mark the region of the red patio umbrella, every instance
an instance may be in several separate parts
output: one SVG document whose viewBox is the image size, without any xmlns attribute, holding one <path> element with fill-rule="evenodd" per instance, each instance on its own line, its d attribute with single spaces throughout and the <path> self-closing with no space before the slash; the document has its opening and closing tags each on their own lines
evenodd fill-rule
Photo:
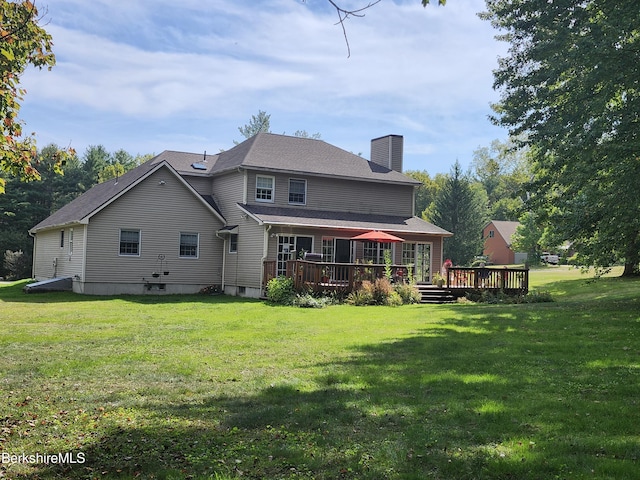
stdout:
<svg viewBox="0 0 640 480">
<path fill-rule="evenodd" d="M 356 236 L 351 238 L 351 240 L 362 241 L 370 241 L 384 243 L 400 243 L 404 242 L 404 239 L 388 233 L 381 231 L 376 230 L 372 230 Z"/>
</svg>

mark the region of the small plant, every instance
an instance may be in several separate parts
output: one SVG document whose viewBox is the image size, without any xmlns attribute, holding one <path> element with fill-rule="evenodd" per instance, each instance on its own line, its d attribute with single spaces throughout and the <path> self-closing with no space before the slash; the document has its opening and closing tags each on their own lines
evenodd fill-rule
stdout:
<svg viewBox="0 0 640 480">
<path fill-rule="evenodd" d="M 435 285 L 436 284 L 441 287 L 444 283 L 444 277 L 438 272 L 437 272 L 433 274 L 432 281 Z"/>
<path fill-rule="evenodd" d="M 268 281 L 267 288 L 267 299 L 272 303 L 284 305 L 291 305 L 295 297 L 294 287 L 292 278 L 283 276 L 279 276 Z"/>
<path fill-rule="evenodd" d="M 220 294 L 222 293 L 220 285 L 210 285 L 203 287 L 199 292 L 200 294 L 209 295 L 215 295 Z"/>
<path fill-rule="evenodd" d="M 387 249 L 383 251 L 384 259 L 384 274 L 385 278 L 391 281 L 392 277 L 392 261 L 391 250 Z"/>
</svg>

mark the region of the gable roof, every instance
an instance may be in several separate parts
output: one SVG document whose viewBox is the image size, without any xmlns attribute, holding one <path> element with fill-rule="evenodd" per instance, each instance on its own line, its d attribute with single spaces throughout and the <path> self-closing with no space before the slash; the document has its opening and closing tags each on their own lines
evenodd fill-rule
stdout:
<svg viewBox="0 0 640 480">
<path fill-rule="evenodd" d="M 191 154 L 179 152 L 166 151 L 157 156 L 157 161 L 166 161 L 171 164 L 182 174 L 195 175 L 202 174 L 215 175 L 241 168 L 275 172 L 284 172 L 354 179 L 365 181 L 417 185 L 421 183 L 401 173 L 382 166 L 320 140 L 267 133 L 259 133 L 227 151 L 207 157 L 205 163 L 202 154 Z M 206 170 L 195 170 L 191 166 L 194 162 L 198 163 L 203 162 Z"/>
<path fill-rule="evenodd" d="M 314 210 L 306 210 L 284 207 L 275 207 L 264 205 L 252 205 L 238 204 L 238 207 L 257 221 L 264 224 L 343 229 L 366 231 L 371 230 L 379 230 L 398 233 L 407 233 L 428 234 L 449 237 L 452 233 L 414 216 L 410 217 L 400 216 Z"/>
<path fill-rule="evenodd" d="M 516 229 L 520 224 L 520 222 L 514 221 L 506 221 L 492 220 L 487 226 L 494 224 L 495 229 L 498 233 L 504 240 L 509 247 L 512 243 L 511 236 L 515 233 Z"/>
<path fill-rule="evenodd" d="M 111 179 L 93 187 L 58 210 L 28 231 L 32 233 L 45 229 L 80 223 L 87 223 L 91 217 L 110 204 L 149 176 L 164 167 L 192 192 L 192 194 L 225 223 L 227 223 L 212 198 L 206 198 L 198 194 L 180 175 L 169 163 L 164 161 L 156 162 L 154 158 L 116 178 Z"/>
</svg>

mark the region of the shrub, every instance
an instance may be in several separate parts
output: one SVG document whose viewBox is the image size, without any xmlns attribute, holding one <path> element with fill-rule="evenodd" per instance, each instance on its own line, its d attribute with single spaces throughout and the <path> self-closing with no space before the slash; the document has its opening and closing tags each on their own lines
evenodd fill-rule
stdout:
<svg viewBox="0 0 640 480">
<path fill-rule="evenodd" d="M 365 305 L 384 305 L 395 306 L 403 304 L 403 299 L 401 295 L 395 291 L 390 281 L 386 278 L 378 278 L 373 282 L 367 281 L 363 281 L 359 289 L 349 294 L 347 298 L 347 303 L 360 306 Z"/>
<path fill-rule="evenodd" d="M 364 280 L 358 289 L 350 293 L 347 297 L 347 303 L 354 305 L 361 306 L 366 305 L 370 305 L 374 304 L 374 289 L 373 284 L 369 281 Z"/>
<path fill-rule="evenodd" d="M 292 278 L 281 276 L 270 279 L 267 285 L 267 299 L 272 303 L 284 305 L 292 305 L 295 297 L 293 282 Z"/>
<path fill-rule="evenodd" d="M 540 292 L 534 291 L 524 295 L 508 295 L 501 291 L 495 293 L 486 290 L 482 291 L 472 291 L 467 293 L 466 298 L 470 301 L 479 303 L 500 304 L 542 303 L 549 302 L 553 302 L 554 300 L 549 292 Z"/>
<path fill-rule="evenodd" d="M 392 285 L 390 281 L 385 277 L 381 278 L 377 278 L 373 284 L 373 289 L 374 303 L 381 305 L 386 305 L 390 296 L 395 293 Z"/>
<path fill-rule="evenodd" d="M 18 251 L 5 250 L 3 266 L 7 272 L 7 278 L 11 280 L 17 280 L 31 277 L 31 257 L 20 250 Z"/>
<path fill-rule="evenodd" d="M 418 289 L 413 284 L 407 283 L 399 283 L 394 286 L 395 292 L 401 297 L 403 304 L 409 304 L 420 303 L 421 299 L 421 295 Z"/>
<path fill-rule="evenodd" d="M 320 297 L 315 297 L 308 293 L 304 294 L 298 294 L 293 298 L 292 305 L 303 308 L 323 308 L 333 303 L 332 299 L 328 297 L 324 296 Z"/>
<path fill-rule="evenodd" d="M 399 306 L 403 305 L 403 300 L 402 298 L 396 291 L 392 290 L 389 295 L 384 298 L 384 305 L 391 306 Z"/>
</svg>

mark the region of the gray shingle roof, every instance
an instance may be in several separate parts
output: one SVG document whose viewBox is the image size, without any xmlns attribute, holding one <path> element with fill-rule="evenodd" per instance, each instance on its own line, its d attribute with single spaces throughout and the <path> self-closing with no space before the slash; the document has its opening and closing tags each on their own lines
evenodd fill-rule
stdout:
<svg viewBox="0 0 640 480">
<path fill-rule="evenodd" d="M 43 229 L 83 222 L 102 207 L 132 187 L 153 171 L 162 167 L 167 168 L 179 177 L 173 168 L 168 163 L 158 162 L 156 157 L 129 171 L 117 179 L 112 179 L 95 186 L 58 210 L 31 229 L 32 233 Z M 221 218 L 223 217 L 212 197 L 201 196 L 203 200 L 212 207 Z"/>
<path fill-rule="evenodd" d="M 314 210 L 305 210 L 294 208 L 238 204 L 244 211 L 266 224 L 346 229 L 359 230 L 379 230 L 401 234 L 410 233 L 429 234 L 443 236 L 452 236 L 450 232 L 414 216 L 412 217 L 354 213 Z"/>
<path fill-rule="evenodd" d="M 315 175 L 351 178 L 367 181 L 418 185 L 419 182 L 398 172 L 386 168 L 320 140 L 267 133 L 260 133 L 231 149 L 212 156 L 207 155 L 207 171 L 199 171 L 192 168 L 191 163 L 202 162 L 203 154 L 195 154 L 167 151 L 162 153 L 157 157 L 157 161 L 165 160 L 181 173 L 195 175 L 204 173 L 213 175 L 242 167 L 249 169 L 304 173 Z"/>
</svg>

